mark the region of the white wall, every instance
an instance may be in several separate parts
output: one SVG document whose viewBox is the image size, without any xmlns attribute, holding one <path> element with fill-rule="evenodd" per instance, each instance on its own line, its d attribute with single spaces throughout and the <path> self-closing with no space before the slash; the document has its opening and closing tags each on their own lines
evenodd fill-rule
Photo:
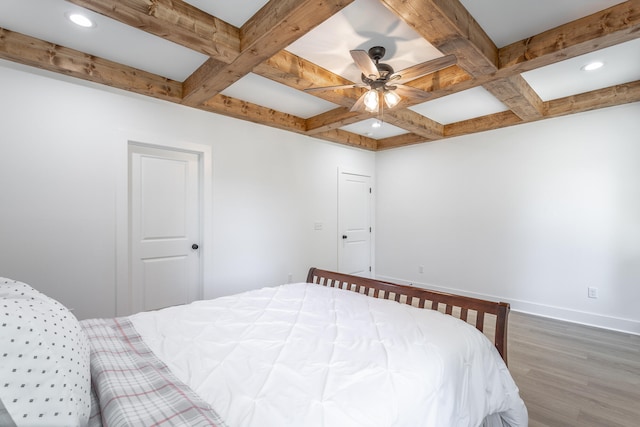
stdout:
<svg viewBox="0 0 640 427">
<path fill-rule="evenodd" d="M 0 275 L 26 282 L 74 309 L 78 318 L 115 316 L 119 206 L 116 200 L 122 200 L 123 162 L 128 139 L 149 143 L 173 141 L 177 144 L 203 144 L 212 147 L 213 224 L 212 277 L 206 279 L 205 297 L 210 297 L 262 286 L 284 283 L 292 272 L 294 281 L 304 280 L 309 265 L 335 269 L 337 265 L 337 169 L 341 167 L 373 175 L 376 160 L 373 153 L 324 142 L 299 135 L 97 86 L 6 62 L 0 61 L 0 269 Z M 323 222 L 324 230 L 314 231 L 314 222 Z"/>
<path fill-rule="evenodd" d="M 423 286 L 501 299 L 512 303 L 512 308 L 585 323 L 640 333 L 640 132 L 640 103 L 627 105 L 421 145 L 377 153 L 376 162 L 377 192 L 377 250 L 376 263 L 378 276 Z M 587 286 L 598 287 L 599 299 L 587 299 Z"/>
</svg>

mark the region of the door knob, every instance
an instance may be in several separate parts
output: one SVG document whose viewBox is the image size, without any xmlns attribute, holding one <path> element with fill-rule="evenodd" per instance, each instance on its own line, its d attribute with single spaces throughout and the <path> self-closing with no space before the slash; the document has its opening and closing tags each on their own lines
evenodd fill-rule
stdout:
<svg viewBox="0 0 640 427">
<path fill-rule="evenodd" d="M 197 250 L 199 248 L 198 244 L 194 244 L 196 243 L 192 244 L 191 248 L 194 250 Z"/>
</svg>

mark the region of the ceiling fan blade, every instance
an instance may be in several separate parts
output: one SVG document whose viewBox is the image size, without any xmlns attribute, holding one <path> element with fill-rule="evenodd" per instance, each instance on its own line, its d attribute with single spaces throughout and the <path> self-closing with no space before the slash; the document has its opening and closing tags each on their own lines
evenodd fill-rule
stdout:
<svg viewBox="0 0 640 427">
<path fill-rule="evenodd" d="M 351 50 L 350 53 L 354 61 L 362 73 L 367 77 L 373 80 L 379 79 L 380 74 L 374 62 L 366 51 L 362 50 Z"/>
<path fill-rule="evenodd" d="M 363 111 L 365 110 L 364 100 L 365 98 L 366 93 L 365 93 L 356 101 L 350 110 L 350 112 Z"/>
<path fill-rule="evenodd" d="M 330 90 L 347 89 L 361 87 L 365 87 L 365 85 L 363 84 L 349 84 L 347 85 L 341 85 L 331 86 L 319 87 L 307 88 L 303 90 L 307 92 L 321 91 Z"/>
<path fill-rule="evenodd" d="M 455 55 L 448 55 L 443 57 L 421 63 L 396 72 L 390 78 L 393 84 L 401 84 L 415 79 L 425 75 L 442 69 L 448 67 L 457 63 L 457 59 Z M 394 79 L 395 76 L 399 76 L 399 78 Z"/>
<path fill-rule="evenodd" d="M 414 105 L 418 100 L 418 102 L 430 99 L 431 95 L 429 92 L 416 88 L 404 85 L 395 84 L 389 87 L 389 89 L 393 90 L 400 96 L 404 99 L 411 99 L 411 101 Z M 395 90 L 390 88 L 395 87 Z"/>
</svg>

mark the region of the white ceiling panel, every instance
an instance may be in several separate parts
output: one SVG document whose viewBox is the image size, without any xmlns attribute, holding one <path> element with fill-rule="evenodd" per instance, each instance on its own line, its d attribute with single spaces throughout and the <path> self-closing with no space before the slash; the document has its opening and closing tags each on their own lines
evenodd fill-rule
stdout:
<svg viewBox="0 0 640 427">
<path fill-rule="evenodd" d="M 249 73 L 223 91 L 221 94 L 243 100 L 262 106 L 303 118 L 308 118 L 322 113 L 338 107 L 337 105 L 289 87 L 252 73 Z"/>
<path fill-rule="evenodd" d="M 359 83 L 361 74 L 354 64 L 349 50 L 366 50 L 375 46 L 383 46 L 387 51 L 381 62 L 389 64 L 397 71 L 408 67 L 443 55 L 405 23 L 400 20 L 377 0 L 357 0 L 290 45 L 286 50 L 354 82 Z"/>
<path fill-rule="evenodd" d="M 475 118 L 508 110 L 506 106 L 482 87 L 478 87 L 423 103 L 409 108 L 441 124 L 448 124 L 464 120 Z"/>
<path fill-rule="evenodd" d="M 544 101 L 560 98 L 633 81 L 640 80 L 640 39 L 631 41 L 534 70 L 522 74 L 523 77 L 540 97 Z M 583 66 L 594 61 L 600 61 L 604 63 L 603 67 L 593 71 L 582 71 Z"/>
<path fill-rule="evenodd" d="M 236 27 L 240 27 L 250 18 L 266 4 L 269 0 L 246 0 L 224 1 L 200 0 L 183 0 L 186 2 L 209 14 L 218 18 Z"/>
<path fill-rule="evenodd" d="M 376 119 L 370 119 L 342 127 L 340 129 L 375 139 L 381 139 L 401 135 L 408 133 L 407 131 L 403 129 Z M 381 123 L 381 127 L 373 127 L 377 123 Z"/>
<path fill-rule="evenodd" d="M 543 32 L 574 20 L 578 19 L 623 2 L 619 0 L 494 0 L 487 1 L 467 0 L 460 1 L 498 47 L 503 47 L 507 45 Z"/>
<path fill-rule="evenodd" d="M 62 0 L 0 0 L 0 27 L 24 34 L 120 63 L 178 81 L 183 81 L 206 60 L 206 56 L 166 40 L 84 9 Z M 82 28 L 70 22 L 65 15 L 77 11 L 81 12 L 94 21 L 97 25 L 92 28 Z"/>
</svg>

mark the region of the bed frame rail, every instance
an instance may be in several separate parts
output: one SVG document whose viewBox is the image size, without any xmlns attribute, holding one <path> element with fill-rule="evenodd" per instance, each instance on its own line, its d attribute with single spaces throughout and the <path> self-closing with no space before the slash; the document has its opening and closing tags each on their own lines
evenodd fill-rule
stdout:
<svg viewBox="0 0 640 427">
<path fill-rule="evenodd" d="M 306 282 L 349 290 L 377 298 L 387 299 L 421 308 L 437 310 L 456 317 L 468 323 L 472 324 L 492 340 L 503 360 L 507 363 L 507 329 L 510 304 L 502 302 L 496 302 L 403 285 L 314 268 L 310 268 Z M 495 323 L 487 322 L 487 317 L 495 317 Z"/>
</svg>

